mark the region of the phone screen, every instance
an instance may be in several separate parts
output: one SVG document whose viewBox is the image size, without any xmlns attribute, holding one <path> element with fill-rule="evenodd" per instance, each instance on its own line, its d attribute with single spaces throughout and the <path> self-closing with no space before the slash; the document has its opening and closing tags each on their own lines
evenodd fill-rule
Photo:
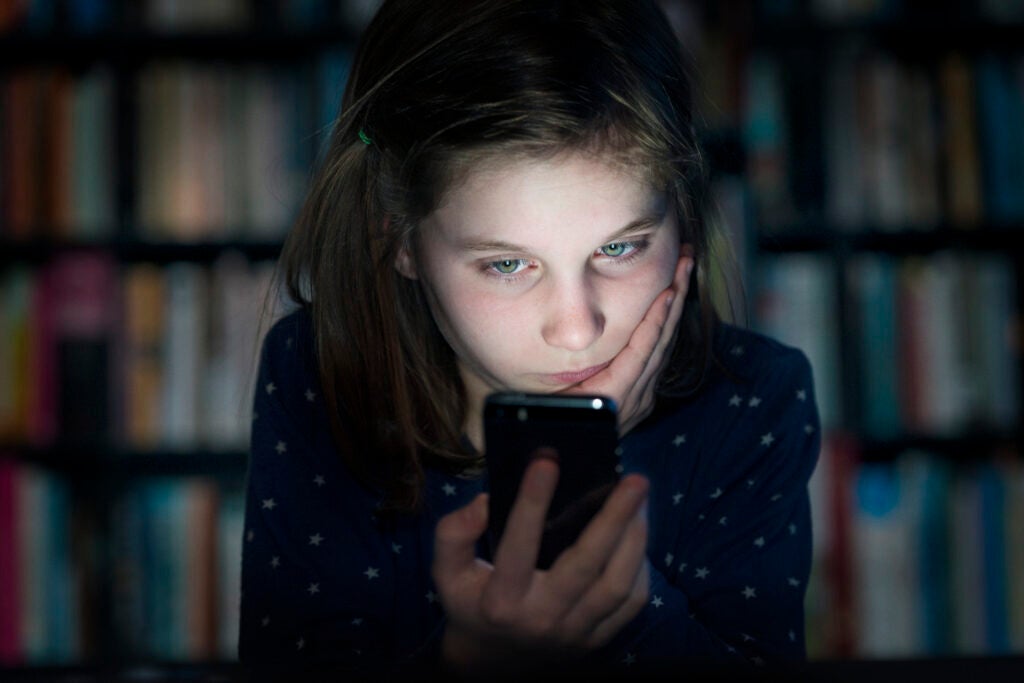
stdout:
<svg viewBox="0 0 1024 683">
<path fill-rule="evenodd" d="M 487 544 L 492 559 L 500 540 L 526 468 L 537 450 L 548 446 L 556 451 L 559 468 L 558 484 L 549 508 L 537 564 L 539 568 L 548 569 L 564 549 L 573 543 L 602 505 L 619 479 L 621 470 L 617 453 L 618 441 L 615 403 L 607 397 L 528 394 L 504 392 L 487 397 L 484 410 L 485 452 L 490 486 L 489 521 Z"/>
</svg>

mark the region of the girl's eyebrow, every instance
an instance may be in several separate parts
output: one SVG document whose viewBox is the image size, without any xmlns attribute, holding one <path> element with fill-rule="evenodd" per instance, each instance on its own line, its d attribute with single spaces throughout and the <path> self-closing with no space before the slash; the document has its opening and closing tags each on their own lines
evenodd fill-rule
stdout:
<svg viewBox="0 0 1024 683">
<path fill-rule="evenodd" d="M 666 213 L 664 210 L 657 213 L 643 216 L 632 221 L 606 238 L 601 244 L 610 243 L 640 230 L 656 227 L 663 223 Z M 526 247 L 502 240 L 474 240 L 470 238 L 459 245 L 460 250 L 478 252 L 502 251 L 526 253 L 531 251 Z"/>
</svg>

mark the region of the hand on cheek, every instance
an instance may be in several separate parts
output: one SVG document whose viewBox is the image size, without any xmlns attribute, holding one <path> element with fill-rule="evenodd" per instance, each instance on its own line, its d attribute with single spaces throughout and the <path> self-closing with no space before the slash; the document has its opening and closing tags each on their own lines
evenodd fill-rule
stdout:
<svg viewBox="0 0 1024 683">
<path fill-rule="evenodd" d="M 677 326 L 682 313 L 694 261 L 691 249 L 685 247 L 677 262 L 672 284 L 657 296 L 634 331 L 628 343 L 607 368 L 593 377 L 569 389 L 565 393 L 605 394 L 615 400 L 618 407 L 619 435 L 623 436 L 650 414 L 654 406 L 654 386 L 674 341 Z"/>
</svg>

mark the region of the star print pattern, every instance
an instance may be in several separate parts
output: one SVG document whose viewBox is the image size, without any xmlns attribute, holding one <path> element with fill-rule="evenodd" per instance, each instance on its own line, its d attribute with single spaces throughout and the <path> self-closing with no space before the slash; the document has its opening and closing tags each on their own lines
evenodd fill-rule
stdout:
<svg viewBox="0 0 1024 683">
<path fill-rule="evenodd" d="M 693 655 L 741 658 L 754 663 L 804 657 L 803 597 L 810 569 L 810 519 L 806 487 L 821 445 L 810 369 L 802 353 L 754 333 L 723 325 L 715 347 L 732 374 L 711 378 L 697 401 L 674 403 L 621 441 L 622 471 L 644 474 L 650 482 L 648 559 L 651 580 L 647 607 L 598 653 L 612 667 L 642 666 Z M 279 320 L 264 341 L 253 411 L 252 449 L 243 550 L 239 653 L 242 662 L 283 661 L 332 663 L 339 671 L 390 672 L 437 659 L 445 609 L 430 574 L 434 527 L 441 516 L 463 506 L 485 489 L 485 479 L 450 476 L 427 469 L 424 492 L 426 512 L 394 522 L 381 517 L 379 496 L 359 484 L 337 456 L 316 372 L 308 314 L 301 311 Z"/>
</svg>

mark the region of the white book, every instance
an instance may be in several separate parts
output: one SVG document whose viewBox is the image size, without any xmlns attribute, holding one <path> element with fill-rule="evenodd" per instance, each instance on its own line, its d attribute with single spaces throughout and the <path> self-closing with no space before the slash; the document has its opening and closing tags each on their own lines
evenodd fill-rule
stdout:
<svg viewBox="0 0 1024 683">
<path fill-rule="evenodd" d="M 167 267 L 167 287 L 169 295 L 165 333 L 163 417 L 163 442 L 171 449 L 195 447 L 200 438 L 199 408 L 200 404 L 200 379 L 204 364 L 205 316 L 206 285 L 202 267 L 189 263 L 174 263 Z"/>
<path fill-rule="evenodd" d="M 864 213 L 865 177 L 861 172 L 863 149 L 864 145 L 857 118 L 858 105 L 857 86 L 858 54 L 856 50 L 839 47 L 825 75 L 825 114 L 824 147 L 826 170 L 825 194 L 826 213 L 830 221 L 845 230 L 852 231 L 861 228 L 865 218 Z"/>
<path fill-rule="evenodd" d="M 225 660 L 235 660 L 237 656 L 241 591 L 241 573 L 242 541 L 244 530 L 245 499 L 241 490 L 222 494 L 218 525 L 218 654 Z"/>
<path fill-rule="evenodd" d="M 838 337 L 834 280 L 834 271 L 829 258 L 820 255 L 797 253 L 767 257 L 759 264 L 755 307 L 755 328 L 785 344 L 799 348 L 806 354 L 811 365 L 820 420 L 825 430 L 840 425 L 841 403 L 838 360 Z"/>
</svg>

